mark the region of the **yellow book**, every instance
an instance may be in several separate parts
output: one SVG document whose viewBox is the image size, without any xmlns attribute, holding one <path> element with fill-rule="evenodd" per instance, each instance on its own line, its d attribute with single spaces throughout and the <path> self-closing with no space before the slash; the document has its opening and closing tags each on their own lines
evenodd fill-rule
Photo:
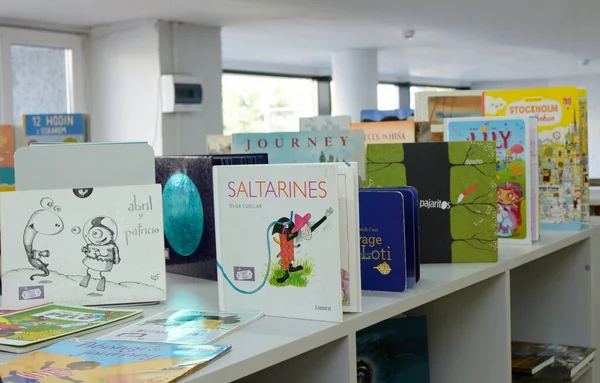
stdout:
<svg viewBox="0 0 600 383">
<path fill-rule="evenodd" d="M 504 116 L 523 115 L 538 116 L 538 151 L 540 174 L 540 220 L 542 229 L 565 230 L 580 230 L 582 221 L 582 205 L 581 200 L 584 190 L 582 164 L 582 136 L 580 130 L 580 109 L 579 105 L 580 91 L 577 87 L 555 87 L 551 88 L 537 88 L 510 90 L 496 90 L 484 92 L 484 115 L 489 116 Z"/>
<path fill-rule="evenodd" d="M 579 88 L 579 114 L 580 118 L 581 148 L 582 178 L 583 176 L 583 190 L 581 199 L 582 213 L 582 223 L 590 222 L 590 203 L 591 205 L 590 194 L 589 167 L 589 146 L 588 123 L 587 91 L 585 88 L 584 88 Z"/>
</svg>

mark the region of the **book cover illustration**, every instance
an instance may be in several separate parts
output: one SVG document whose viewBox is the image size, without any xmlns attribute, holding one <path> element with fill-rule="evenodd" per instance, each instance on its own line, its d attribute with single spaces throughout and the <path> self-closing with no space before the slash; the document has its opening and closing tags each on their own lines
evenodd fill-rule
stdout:
<svg viewBox="0 0 600 383">
<path fill-rule="evenodd" d="M 356 162 L 358 164 L 359 178 L 364 181 L 365 169 L 365 136 L 363 130 L 341 130 L 337 131 L 315 131 L 293 132 L 259 133 L 250 133 L 234 134 L 232 140 L 232 153 L 268 153 L 269 164 L 304 163 Z"/>
<path fill-rule="evenodd" d="M 417 317 L 402 317 L 392 318 L 359 331 L 356 335 L 357 359 L 357 383 L 393 383 L 397 382 L 430 383 L 429 364 L 429 354 L 426 316 Z"/>
<path fill-rule="evenodd" d="M 412 119 L 414 115 L 414 111 L 409 108 L 401 108 L 393 110 L 387 110 L 367 109 L 361 111 L 361 122 L 372 122 L 395 121 L 403 121 Z"/>
<path fill-rule="evenodd" d="M 365 133 L 365 144 L 378 143 L 408 143 L 415 142 L 415 125 L 414 121 L 388 121 L 384 122 L 371 122 L 353 123 L 350 125 L 350 129 L 357 130 L 363 130 Z"/>
<path fill-rule="evenodd" d="M 211 280 L 217 280 L 216 251 L 214 228 L 213 180 L 212 165 L 238 165 L 267 163 L 267 154 L 229 155 L 188 156 L 168 156 L 156 157 L 156 183 L 162 184 L 162 199 L 164 222 L 165 245 L 167 257 L 167 271 Z"/>
<path fill-rule="evenodd" d="M 488 141 L 417 143 L 407 144 L 369 144 L 367 148 L 367 186 L 372 187 L 387 187 L 411 185 L 419 191 L 419 223 L 429 229 L 420 231 L 420 249 L 421 263 L 482 262 L 494 262 L 498 259 L 496 177 L 496 154 L 495 143 Z"/>
<path fill-rule="evenodd" d="M 85 305 L 120 304 L 159 301 L 166 299 L 166 285 L 162 203 L 160 185 L 149 185 L 96 188 L 20 191 L 2 194 L 1 236 L 2 256 L 2 303 L 13 308 L 50 301 L 58 303 Z"/>
<path fill-rule="evenodd" d="M 85 116 L 82 114 L 42 114 L 38 115 L 23 115 L 23 124 L 25 128 L 26 145 L 30 145 L 34 143 L 81 143 L 85 142 L 85 136 L 86 132 L 85 125 Z"/>
<path fill-rule="evenodd" d="M 65 336 L 122 320 L 140 314 L 140 311 L 98 309 L 51 304 L 33 308 L 0 315 L 0 345 L 25 346 Z"/>
<path fill-rule="evenodd" d="M 262 317 L 263 312 L 214 312 L 187 310 L 168 310 L 150 318 L 140 321 L 101 338 L 107 340 L 164 343 L 181 343 L 199 345 L 212 343 L 233 331 L 249 324 Z"/>
<path fill-rule="evenodd" d="M 399 190 L 385 189 L 361 189 L 359 196 L 360 217 L 361 269 L 361 285 L 363 290 L 402 292 L 407 289 L 407 243 L 405 225 L 411 225 L 413 222 L 406 222 L 404 196 Z"/>
<path fill-rule="evenodd" d="M 206 135 L 207 146 L 207 150 L 208 154 L 231 154 L 232 139 L 231 135 Z"/>
<path fill-rule="evenodd" d="M 340 246 L 340 232 L 337 164 L 327 164 L 306 166 L 290 164 L 286 165 L 249 165 L 251 169 L 232 166 L 214 166 L 215 220 L 220 311 L 264 311 L 265 315 L 341 322 L 342 318 L 342 290 Z"/>
<path fill-rule="evenodd" d="M 429 119 L 428 121 L 431 123 L 431 132 L 443 133 L 444 121 L 445 118 L 477 117 L 483 115 L 482 100 L 481 93 L 477 94 L 454 95 L 444 94 L 442 93 L 438 95 L 430 95 L 427 99 L 427 104 Z"/>
<path fill-rule="evenodd" d="M 583 190 L 583 181 L 581 155 L 581 135 L 579 129 L 579 90 L 575 87 L 485 91 L 485 116 L 499 116 L 532 115 L 538 117 L 538 147 L 540 191 L 540 216 L 541 228 L 559 230 L 577 230 L 581 228 L 581 219 L 582 215 L 581 198 Z"/>
<path fill-rule="evenodd" d="M 555 359 L 553 364 L 540 372 L 541 377 L 550 377 L 566 379 L 572 378 L 576 374 L 594 359 L 595 355 L 595 348 L 580 347 L 555 344 L 547 344 L 512 341 L 511 348 L 513 357 L 518 356 L 551 356 Z"/>
<path fill-rule="evenodd" d="M 313 117 L 299 118 L 299 131 L 327 131 L 346 130 L 350 129 L 351 120 L 350 116 L 317 116 Z"/>
<path fill-rule="evenodd" d="M 495 143 L 496 150 L 497 214 L 497 234 L 500 240 L 515 240 L 525 244 L 532 244 L 532 218 L 536 213 L 537 207 L 534 211 L 530 207 L 537 206 L 537 193 L 533 192 L 533 198 L 536 204 L 532 205 L 530 200 L 531 182 L 530 163 L 537 160 L 537 155 L 531 159 L 530 154 L 529 118 L 509 118 L 479 117 L 477 118 L 453 119 L 445 120 L 446 129 L 445 134 L 447 141 L 491 141 Z"/>
<path fill-rule="evenodd" d="M 106 341 L 102 340 L 68 339 L 52 345 L 39 351 L 28 354 L 16 360 L 0 365 L 0 378 L 2 382 L 21 383 L 34 383 L 43 382 L 54 383 L 67 381 L 73 383 L 144 383 L 157 382 L 166 383 L 173 382 L 203 367 L 226 353 L 232 348 L 228 345 L 185 345 Z"/>
<path fill-rule="evenodd" d="M 584 88 L 579 88 L 579 106 L 580 110 L 579 117 L 581 137 L 581 162 L 582 166 L 583 190 L 581 196 L 582 222 L 590 222 L 590 208 L 591 202 L 589 172 L 589 136 L 588 117 L 587 94 L 587 90 Z"/>
<path fill-rule="evenodd" d="M 0 167 L 6 167 L 13 168 L 14 166 L 15 141 L 14 134 L 14 130 L 13 126 L 9 125 L 0 125 Z"/>
<path fill-rule="evenodd" d="M 15 191 L 15 172 L 14 167 L 0 167 L 0 192 L 9 191 Z"/>
</svg>

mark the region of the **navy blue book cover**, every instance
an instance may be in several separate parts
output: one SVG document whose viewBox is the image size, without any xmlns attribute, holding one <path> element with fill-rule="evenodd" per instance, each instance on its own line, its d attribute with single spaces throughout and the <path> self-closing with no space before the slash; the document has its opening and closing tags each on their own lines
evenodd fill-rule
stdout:
<svg viewBox="0 0 600 383">
<path fill-rule="evenodd" d="M 405 291 L 407 286 L 407 270 L 406 257 L 404 199 L 403 195 L 398 191 L 369 189 L 371 190 L 360 190 L 359 195 L 360 236 L 361 244 L 361 290 L 400 292 Z"/>
<path fill-rule="evenodd" d="M 400 382 L 413 383 L 430 383 L 428 339 L 427 332 L 427 321 L 425 315 L 416 317 L 410 317 L 392 318 L 357 332 L 356 340 L 357 346 L 357 383 L 396 383 Z"/>
<path fill-rule="evenodd" d="M 212 280 L 217 280 L 216 249 L 214 225 L 214 206 L 212 166 L 217 165 L 231 165 L 264 164 L 268 163 L 268 154 L 227 154 L 219 155 L 166 156 L 156 158 L 156 182 L 161 184 L 163 188 L 163 201 L 165 244 L 167 256 L 167 271 L 174 273 Z"/>
</svg>

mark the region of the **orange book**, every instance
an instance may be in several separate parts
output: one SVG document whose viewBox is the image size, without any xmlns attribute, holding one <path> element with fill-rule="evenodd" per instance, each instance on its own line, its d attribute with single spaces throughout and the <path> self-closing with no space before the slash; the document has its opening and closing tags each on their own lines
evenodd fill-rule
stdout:
<svg viewBox="0 0 600 383">
<path fill-rule="evenodd" d="M 365 145 L 369 144 L 390 143 L 415 143 L 415 122 L 411 120 L 406 121 L 396 121 L 374 122 L 350 123 L 350 130 L 363 130 L 365 134 Z"/>
<path fill-rule="evenodd" d="M 13 126 L 9 125 L 0 125 L 0 167 L 14 167 L 14 154 L 15 150 L 14 139 L 14 130 Z"/>
</svg>

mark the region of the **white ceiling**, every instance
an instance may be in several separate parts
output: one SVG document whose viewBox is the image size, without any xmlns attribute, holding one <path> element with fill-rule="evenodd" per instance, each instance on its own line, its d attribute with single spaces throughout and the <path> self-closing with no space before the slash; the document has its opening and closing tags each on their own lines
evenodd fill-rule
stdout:
<svg viewBox="0 0 600 383">
<path fill-rule="evenodd" d="M 596 41 L 600 33 L 600 0 L 298 0 L 0 0 L 0 18 L 32 21 L 84 28 L 116 22 L 155 18 L 223 26 L 223 56 L 226 63 L 304 68 L 315 73 L 329 74 L 330 53 L 341 50 L 364 48 L 379 48 L 379 72 L 398 78 L 429 78 L 460 82 L 529 79 L 591 74 L 600 74 L 600 44 Z M 411 42 L 402 37 L 403 29 L 416 29 L 416 35 Z M 578 65 L 583 57 L 592 60 L 588 66 Z"/>
</svg>

